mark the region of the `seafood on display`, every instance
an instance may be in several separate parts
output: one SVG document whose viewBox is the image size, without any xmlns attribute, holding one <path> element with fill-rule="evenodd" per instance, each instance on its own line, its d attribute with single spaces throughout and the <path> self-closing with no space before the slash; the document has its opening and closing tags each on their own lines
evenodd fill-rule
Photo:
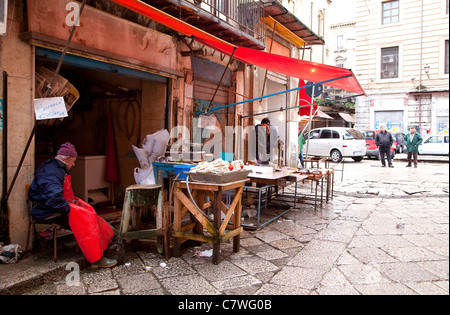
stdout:
<svg viewBox="0 0 450 315">
<path fill-rule="evenodd" d="M 203 173 L 220 174 L 224 174 L 232 172 L 240 171 L 244 169 L 244 162 L 240 160 L 236 160 L 231 162 L 225 161 L 219 158 L 211 162 L 201 162 L 195 167 L 190 169 L 190 173 Z"/>
</svg>

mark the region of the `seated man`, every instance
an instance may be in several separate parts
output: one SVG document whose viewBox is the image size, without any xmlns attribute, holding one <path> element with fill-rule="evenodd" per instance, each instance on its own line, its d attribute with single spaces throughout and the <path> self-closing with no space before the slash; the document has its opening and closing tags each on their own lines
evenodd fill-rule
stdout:
<svg viewBox="0 0 450 315">
<path fill-rule="evenodd" d="M 57 213 L 61 214 L 56 223 L 68 229 L 72 230 L 79 246 L 88 261 L 92 263 L 92 267 L 96 268 L 100 267 L 105 268 L 113 267 L 117 264 L 117 260 L 105 258 L 102 254 L 107 248 L 114 235 L 114 231 L 108 223 L 98 216 L 95 210 L 88 204 L 82 200 L 74 196 L 71 185 L 71 179 L 69 171 L 75 164 L 76 159 L 78 155 L 73 145 L 65 142 L 57 152 L 57 156 L 46 161 L 36 171 L 35 176 L 28 193 L 33 205 L 31 212 L 32 217 L 37 221 L 43 220 Z"/>
</svg>

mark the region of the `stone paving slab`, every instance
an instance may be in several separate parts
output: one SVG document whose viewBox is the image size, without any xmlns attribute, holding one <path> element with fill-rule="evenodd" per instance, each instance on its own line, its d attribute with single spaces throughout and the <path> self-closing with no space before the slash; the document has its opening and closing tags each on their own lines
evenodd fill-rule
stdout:
<svg viewBox="0 0 450 315">
<path fill-rule="evenodd" d="M 380 168 L 377 161 L 364 161 L 360 163 L 346 162 L 343 182 L 337 179 L 334 199 L 315 212 L 313 206 L 299 204 L 300 209 L 292 210 L 262 229 L 255 231 L 244 231 L 241 238 L 241 249 L 239 253 L 234 253 L 231 239 L 223 244 L 219 265 L 212 265 L 210 257 L 198 257 L 198 253 L 212 249 L 210 244 L 183 246 L 181 257 L 168 260 L 152 251 L 128 251 L 123 264 L 110 269 L 100 270 L 81 267 L 79 286 L 68 286 L 66 280 L 67 272 L 64 267 L 71 261 L 82 263 L 82 257 L 70 254 L 55 266 L 50 256 L 31 256 L 14 265 L 0 265 L 0 294 L 91 295 L 219 295 L 223 294 L 256 295 L 374 295 L 382 294 L 397 295 L 449 294 L 449 198 L 443 191 L 448 188 L 448 165 L 430 164 L 417 169 Z M 408 194 L 392 197 L 388 192 L 397 189 L 402 191 L 423 186 L 436 188 L 426 193 Z M 361 194 L 355 189 L 378 189 L 379 194 Z M 444 175 L 425 176 L 430 173 Z"/>
</svg>

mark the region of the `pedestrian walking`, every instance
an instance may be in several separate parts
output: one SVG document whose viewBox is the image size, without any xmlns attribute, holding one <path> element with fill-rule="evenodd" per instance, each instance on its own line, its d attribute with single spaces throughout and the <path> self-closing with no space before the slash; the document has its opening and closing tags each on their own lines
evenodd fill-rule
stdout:
<svg viewBox="0 0 450 315">
<path fill-rule="evenodd" d="M 417 160 L 419 149 L 418 150 L 419 145 L 421 145 L 423 140 L 419 133 L 418 133 L 414 127 L 410 127 L 410 133 L 408 133 L 405 137 L 405 141 L 407 149 L 407 163 L 406 167 L 411 167 L 413 162 L 414 163 L 414 167 L 417 168 Z"/>
<path fill-rule="evenodd" d="M 303 131 L 300 131 L 299 138 L 298 136 L 299 153 L 299 157 L 300 163 L 303 169 L 304 165 L 303 148 L 304 144 L 306 144 L 306 141 L 304 136 Z"/>
<path fill-rule="evenodd" d="M 386 167 L 386 165 L 385 156 L 386 156 L 388 164 L 389 167 L 393 168 L 391 156 L 391 148 L 394 141 L 392 136 L 390 132 L 386 131 L 386 127 L 384 125 L 380 127 L 380 132 L 377 133 L 376 137 L 375 142 L 379 149 L 379 154 L 382 167 Z"/>
</svg>

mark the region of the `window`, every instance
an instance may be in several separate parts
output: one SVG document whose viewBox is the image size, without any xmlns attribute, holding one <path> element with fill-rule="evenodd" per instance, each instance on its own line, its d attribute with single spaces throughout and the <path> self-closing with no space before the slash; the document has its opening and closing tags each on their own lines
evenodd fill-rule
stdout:
<svg viewBox="0 0 450 315">
<path fill-rule="evenodd" d="M 383 2 L 382 5 L 382 24 L 387 24 L 399 22 L 399 1 L 397 0 L 395 1 L 391 1 Z"/>
<path fill-rule="evenodd" d="M 336 67 L 343 68 L 344 68 L 345 64 L 345 59 L 342 57 L 338 57 L 334 59 L 336 60 L 335 61 Z"/>
<path fill-rule="evenodd" d="M 321 139 L 330 139 L 332 138 L 332 134 L 331 130 L 325 129 L 323 129 L 320 136 Z"/>
<path fill-rule="evenodd" d="M 363 135 L 364 135 L 366 140 L 375 140 L 375 132 L 373 131 L 362 131 Z"/>
<path fill-rule="evenodd" d="M 324 36 L 324 16 L 322 11 L 319 11 L 318 16 L 318 35 L 320 36 Z"/>
<path fill-rule="evenodd" d="M 320 134 L 320 130 L 314 130 L 312 131 L 311 132 L 309 140 L 310 139 L 319 139 Z M 308 137 L 308 134 L 307 133 L 305 139 L 309 138 Z"/>
<path fill-rule="evenodd" d="M 340 137 L 339 133 L 336 131 L 332 131 L 332 138 L 335 139 L 339 139 Z"/>
<path fill-rule="evenodd" d="M 398 78 L 398 60 L 399 48 L 397 47 L 390 47 L 388 48 L 382 48 L 381 51 L 381 73 L 380 78 L 383 79 L 387 79 Z"/>
<path fill-rule="evenodd" d="M 443 141 L 442 137 L 432 136 L 434 137 L 431 137 L 424 142 L 426 143 L 442 143 L 442 139 Z"/>
<path fill-rule="evenodd" d="M 337 47 L 336 45 L 337 50 L 341 50 L 344 49 L 344 36 L 342 35 L 338 35 L 337 38 Z"/>
<path fill-rule="evenodd" d="M 444 68 L 444 72 L 445 74 L 449 74 L 449 40 L 446 40 L 445 43 L 445 55 Z"/>
</svg>

